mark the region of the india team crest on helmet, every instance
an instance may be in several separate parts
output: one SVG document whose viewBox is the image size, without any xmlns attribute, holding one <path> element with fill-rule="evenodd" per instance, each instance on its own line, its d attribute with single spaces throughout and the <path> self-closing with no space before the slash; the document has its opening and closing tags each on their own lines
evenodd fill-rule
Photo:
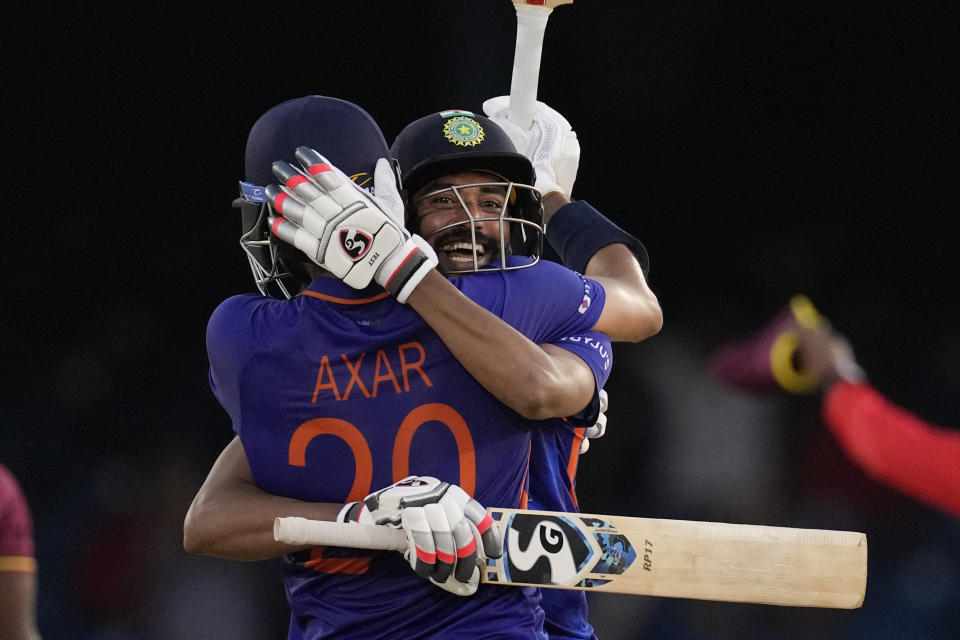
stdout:
<svg viewBox="0 0 960 640">
<path fill-rule="evenodd" d="M 372 245 L 372 237 L 364 231 L 354 228 L 346 228 L 340 230 L 338 236 L 339 242 L 342 249 L 351 260 L 356 261 L 363 257 Z"/>
<path fill-rule="evenodd" d="M 444 125 L 444 137 L 449 141 L 458 146 L 474 146 L 483 142 L 485 134 L 483 129 L 479 123 L 473 118 L 465 116 L 458 116 L 447 119 Z"/>
</svg>

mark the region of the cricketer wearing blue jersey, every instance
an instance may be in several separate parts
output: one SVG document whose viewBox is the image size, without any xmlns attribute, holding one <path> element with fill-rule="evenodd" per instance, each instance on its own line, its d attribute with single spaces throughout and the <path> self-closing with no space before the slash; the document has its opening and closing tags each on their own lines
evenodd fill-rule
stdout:
<svg viewBox="0 0 960 640">
<path fill-rule="evenodd" d="M 208 330 L 211 379 L 216 395 L 231 416 L 257 485 L 271 493 L 314 502 L 354 501 L 411 473 L 455 482 L 482 504 L 521 507 L 530 446 L 530 431 L 527 422 L 480 387 L 447 350 L 434 332 L 410 309 L 367 289 L 359 292 L 332 278 L 319 278 L 299 297 L 286 303 L 253 295 L 230 298 L 213 313 Z M 293 615 L 290 637 L 323 637 L 326 631 L 350 629 L 356 637 L 525 637 L 535 637 L 539 619 L 535 590 L 482 587 L 467 601 L 433 588 L 407 569 L 405 561 L 395 553 L 328 552 L 285 566 L 285 583 Z M 593 327 L 604 302 L 601 287 L 545 261 L 537 266 L 507 275 L 499 272 L 458 279 L 457 286 L 469 297 L 494 312 L 535 342 L 552 342 Z M 586 288 L 594 301 L 587 313 L 578 312 Z M 392 621 L 386 629 L 383 615 Z"/>
<path fill-rule="evenodd" d="M 531 160 L 536 170 L 536 186 L 544 195 L 544 221 L 547 226 L 547 239 L 562 257 L 564 265 L 580 272 L 586 272 L 588 264 L 601 249 L 613 242 L 627 245 L 638 258 L 645 278 L 649 271 L 649 259 L 643 245 L 583 202 L 569 202 L 579 166 L 580 148 L 579 141 L 569 122 L 558 112 L 542 102 L 535 103 L 532 125 L 525 131 L 509 120 L 509 96 L 500 96 L 484 101 L 483 111 L 508 134 L 517 150 Z M 553 511 L 574 512 L 579 510 L 575 479 L 579 455 L 590 442 L 578 439 L 584 430 L 594 438 L 604 433 L 605 417 L 602 422 L 588 429 L 558 428 L 554 420 L 540 426 L 533 434 L 529 484 L 529 508 Z M 551 640 L 588 640 L 597 638 L 588 619 L 587 597 L 584 591 L 544 589 L 541 605 L 545 613 L 544 627 Z M 569 340 L 579 340 L 601 353 L 608 345 L 592 342 L 588 335 Z"/>
<path fill-rule="evenodd" d="M 515 147 L 533 163 L 536 170 L 536 186 L 545 196 L 544 206 L 548 238 L 564 259 L 564 264 L 583 272 L 596 253 L 612 242 L 625 244 L 635 253 L 645 275 L 649 262 L 644 247 L 634 238 L 613 225 L 584 202 L 570 203 L 569 199 L 579 162 L 579 144 L 568 122 L 558 113 L 546 105 L 537 102 L 533 126 L 525 132 L 509 122 L 507 111 L 508 98 L 504 96 L 485 101 L 484 108 L 490 118 L 510 135 Z M 575 475 L 584 432 L 583 424 L 567 420 L 551 420 L 538 424 L 533 433 L 528 486 L 530 508 L 569 512 L 578 511 L 575 489 Z M 451 245 L 451 241 L 442 236 L 437 242 L 433 238 L 447 228 L 448 220 L 433 220 L 440 215 L 432 212 L 429 193 L 439 186 L 433 177 L 437 173 L 423 170 L 425 156 L 432 154 L 445 171 L 458 159 L 438 136 L 425 154 L 421 138 L 429 136 L 431 117 L 410 124 L 398 137 L 390 150 L 399 161 L 405 187 L 411 195 L 412 225 L 436 246 Z M 541 605 L 545 612 L 545 628 L 552 639 L 581 640 L 596 638 L 588 619 L 587 596 L 583 591 L 544 589 Z M 592 366 L 610 367 L 609 341 L 586 335 L 566 338 L 561 345 L 574 350 Z M 473 256 L 452 251 L 446 256 L 440 251 L 441 270 L 448 272 L 471 272 Z M 467 112 L 446 111 L 441 114 L 448 124 L 473 115 Z M 462 169 L 478 166 L 465 158 L 458 163 Z"/>
<path fill-rule="evenodd" d="M 483 503 L 501 506 L 522 505 L 532 424 L 522 416 L 537 417 L 546 409 L 516 410 L 510 402 L 524 381 L 524 358 L 511 362 L 528 344 L 511 349 L 515 334 L 478 333 L 486 343 L 478 348 L 469 327 L 490 328 L 485 308 L 508 320 L 525 338 L 538 342 L 569 343 L 564 350 L 572 354 L 584 347 L 591 389 L 571 405 L 558 398 L 550 404 L 582 408 L 609 373 L 609 344 L 606 359 L 590 362 L 601 336 L 584 337 L 589 329 L 604 328 L 605 289 L 599 283 L 549 263 L 500 252 L 500 266 L 513 271 L 486 271 L 453 281 L 458 292 L 481 304 L 477 308 L 458 302 L 471 320 L 443 318 L 450 306 L 417 302 L 439 286 L 434 272 L 423 275 L 407 293 L 377 281 L 397 298 L 407 297 L 411 307 L 400 306 L 377 286 L 356 288 L 333 278 L 317 278 L 292 301 L 279 301 L 257 296 L 238 296 L 225 301 L 211 317 L 208 334 L 212 386 L 232 418 L 257 487 L 299 502 L 340 503 L 357 499 L 410 473 L 456 482 Z M 327 549 L 291 559 L 284 572 L 292 612 L 290 637 L 475 637 L 541 637 L 537 590 L 481 588 L 466 601 L 432 587 L 404 567 L 405 562 L 394 554 L 370 554 Z M 441 342 L 455 337 L 466 324 L 466 343 L 455 356 Z M 431 329 L 420 318 L 433 316 Z"/>
</svg>

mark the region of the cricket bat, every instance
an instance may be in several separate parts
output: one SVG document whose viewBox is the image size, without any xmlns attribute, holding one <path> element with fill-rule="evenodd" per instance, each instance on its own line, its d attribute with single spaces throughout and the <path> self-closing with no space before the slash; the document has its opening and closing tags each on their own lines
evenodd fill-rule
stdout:
<svg viewBox="0 0 960 640">
<path fill-rule="evenodd" d="M 787 606 L 853 609 L 861 607 L 865 595 L 867 564 L 867 543 L 865 534 L 857 532 L 510 509 L 488 508 L 502 539 L 502 557 L 489 560 L 481 581 L 490 584 L 540 587 Z M 327 522 L 290 517 L 275 519 L 274 536 L 277 541 L 297 545 L 318 545 L 403 551 L 408 547 L 403 530 L 383 526 Z"/>
<path fill-rule="evenodd" d="M 543 41 L 548 18 L 554 7 L 565 4 L 572 4 L 573 0 L 512 0 L 516 10 L 517 18 L 516 44 L 508 110 L 509 120 L 524 130 L 529 129 L 532 124 L 536 101 Z"/>
</svg>

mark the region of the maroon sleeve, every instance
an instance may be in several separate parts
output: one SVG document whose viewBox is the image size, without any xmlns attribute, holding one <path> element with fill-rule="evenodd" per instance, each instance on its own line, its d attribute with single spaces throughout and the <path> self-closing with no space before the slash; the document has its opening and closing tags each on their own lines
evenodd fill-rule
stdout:
<svg viewBox="0 0 960 640">
<path fill-rule="evenodd" d="M 23 494 L 14 477 L 4 465 L 0 465 L 0 571 L 35 571 L 34 547 L 31 517 Z"/>
<path fill-rule="evenodd" d="M 960 517 L 960 432 L 935 426 L 892 404 L 868 384 L 840 381 L 831 388 L 824 399 L 823 410 L 824 419 L 846 454 L 872 476 L 916 499 Z"/>
</svg>

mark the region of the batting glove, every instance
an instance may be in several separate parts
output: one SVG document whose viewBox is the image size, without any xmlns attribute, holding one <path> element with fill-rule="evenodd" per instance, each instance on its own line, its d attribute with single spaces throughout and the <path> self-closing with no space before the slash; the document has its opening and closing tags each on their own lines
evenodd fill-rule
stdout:
<svg viewBox="0 0 960 640">
<path fill-rule="evenodd" d="M 602 437 L 605 435 L 607 419 L 605 413 L 608 407 L 608 394 L 604 389 L 600 389 L 598 394 L 600 403 L 599 414 L 594 425 L 586 428 L 580 448 L 580 454 L 584 454 L 589 450 L 590 444 L 590 440 Z"/>
<path fill-rule="evenodd" d="M 302 251 L 315 263 L 354 288 L 363 289 L 373 281 L 382 286 L 400 302 L 404 302 L 416 286 L 438 263 L 432 248 L 420 236 L 412 236 L 404 229 L 402 204 L 388 160 L 382 158 L 377 164 L 374 183 L 376 197 L 361 188 L 314 150 L 307 147 L 298 147 L 295 155 L 302 169 L 283 161 L 274 162 L 272 171 L 282 184 L 268 186 L 265 193 L 279 216 L 270 219 L 273 234 Z"/>
<path fill-rule="evenodd" d="M 389 159 L 385 158 L 380 158 L 375 165 L 373 185 L 373 194 L 381 207 L 401 228 L 405 228 L 405 206 L 399 190 L 397 176 Z"/>
<path fill-rule="evenodd" d="M 377 524 L 403 528 L 409 545 L 404 557 L 417 574 L 428 579 L 439 587 L 457 595 L 466 596 L 475 593 L 479 584 L 481 567 L 485 566 L 487 557 L 498 558 L 503 554 L 499 531 L 484 508 L 461 488 L 428 476 L 411 476 L 367 496 L 364 501 L 345 504 L 338 517 L 338 521 Z"/>
<path fill-rule="evenodd" d="M 577 174 L 580 156 L 580 144 L 570 124 L 561 114 L 542 102 L 537 101 L 531 128 L 525 131 L 508 119 L 509 96 L 500 96 L 484 101 L 483 106 L 484 113 L 508 134 L 518 151 L 530 160 L 536 172 L 536 188 L 546 195 L 551 192 L 560 192 L 569 199 Z"/>
</svg>

